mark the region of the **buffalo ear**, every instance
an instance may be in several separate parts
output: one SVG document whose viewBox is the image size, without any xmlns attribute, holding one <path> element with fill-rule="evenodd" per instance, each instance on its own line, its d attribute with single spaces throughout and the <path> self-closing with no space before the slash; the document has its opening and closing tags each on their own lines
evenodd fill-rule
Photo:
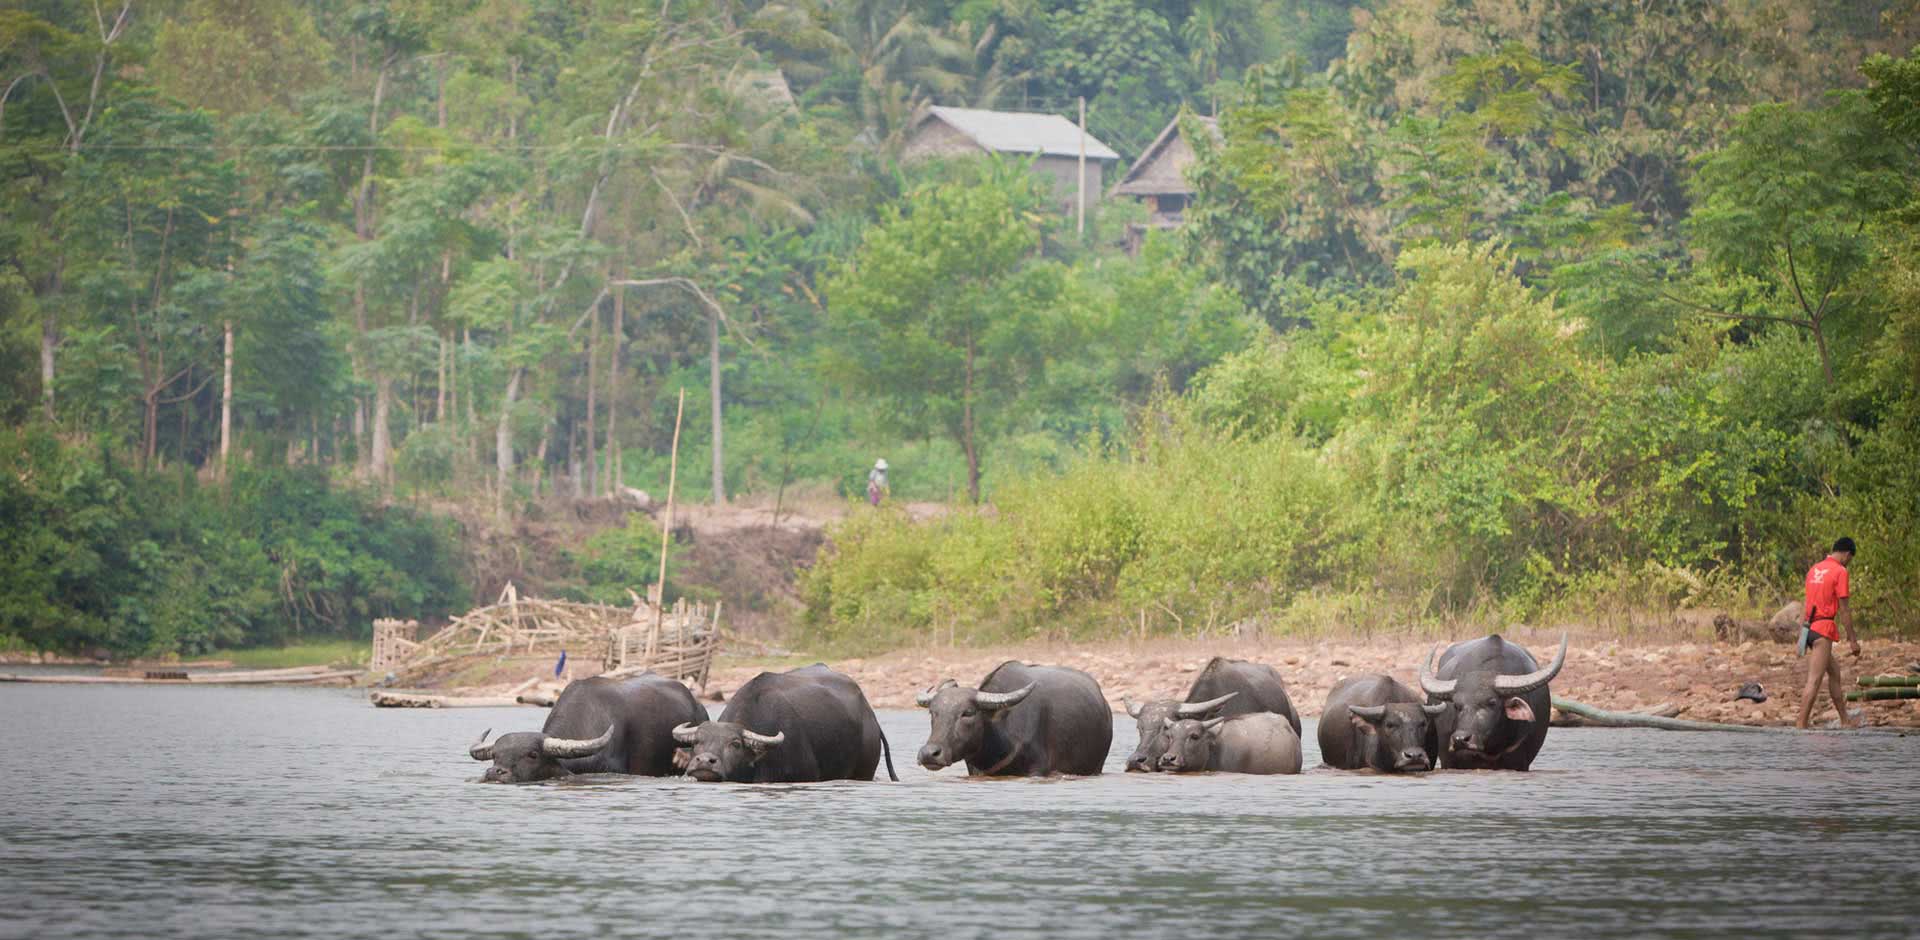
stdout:
<svg viewBox="0 0 1920 940">
<path fill-rule="evenodd" d="M 1530 706 L 1523 698 L 1513 697 L 1505 700 L 1504 705 L 1506 717 L 1515 721 L 1529 722 L 1534 720 L 1536 716 Z"/>
<path fill-rule="evenodd" d="M 1373 731 L 1376 724 L 1383 719 L 1386 709 L 1384 705 L 1368 706 L 1353 705 L 1349 707 L 1349 712 L 1354 724 L 1365 731 Z"/>
</svg>

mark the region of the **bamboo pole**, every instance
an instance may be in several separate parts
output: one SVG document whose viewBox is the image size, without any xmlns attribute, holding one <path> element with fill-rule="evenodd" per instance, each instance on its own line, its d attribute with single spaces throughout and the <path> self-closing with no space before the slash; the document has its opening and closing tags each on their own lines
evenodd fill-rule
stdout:
<svg viewBox="0 0 1920 940">
<path fill-rule="evenodd" d="M 1906 699 L 1920 699 L 1920 687 L 1904 686 L 1906 687 L 1881 687 L 1848 691 L 1845 698 L 1850 701 L 1869 700 L 1867 701 Z"/>
<path fill-rule="evenodd" d="M 1914 676 L 1881 675 L 1879 676 L 1862 676 L 1858 678 L 1858 685 L 1862 687 L 1913 687 L 1920 686 L 1920 675 Z"/>
<path fill-rule="evenodd" d="M 670 475 L 662 526 L 662 540 L 659 562 L 659 573 L 657 581 L 656 617 L 648 638 L 647 654 L 650 659 L 655 651 L 665 612 L 665 599 L 664 592 L 667 561 L 677 477 L 677 454 L 684 408 L 685 390 L 683 386 L 679 391 L 674 432 L 670 454 Z"/>
</svg>

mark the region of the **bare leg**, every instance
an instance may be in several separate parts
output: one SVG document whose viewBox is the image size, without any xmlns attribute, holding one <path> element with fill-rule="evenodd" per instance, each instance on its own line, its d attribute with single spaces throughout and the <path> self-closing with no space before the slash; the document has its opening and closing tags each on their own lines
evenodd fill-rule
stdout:
<svg viewBox="0 0 1920 940">
<path fill-rule="evenodd" d="M 1832 658 L 1832 641 L 1816 635 L 1808 651 L 1808 675 L 1801 699 L 1800 711 L 1795 727 L 1802 729 L 1808 728 L 1811 715 L 1822 678 L 1827 675 Z"/>
<path fill-rule="evenodd" d="M 1844 699 L 1842 674 L 1838 656 L 1833 654 L 1832 644 L 1829 644 L 1828 669 L 1827 668 L 1828 689 L 1842 727 L 1857 727 L 1857 723 L 1851 719 Z"/>
</svg>

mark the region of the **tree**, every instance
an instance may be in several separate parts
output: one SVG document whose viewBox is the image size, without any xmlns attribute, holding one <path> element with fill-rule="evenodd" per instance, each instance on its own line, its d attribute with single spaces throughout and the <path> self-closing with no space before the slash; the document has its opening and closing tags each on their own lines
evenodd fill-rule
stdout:
<svg viewBox="0 0 1920 940">
<path fill-rule="evenodd" d="M 1757 106 L 1735 125 L 1729 144 L 1703 162 L 1692 189 L 1698 205 L 1688 225 L 1706 261 L 1705 299 L 1685 299 L 1686 306 L 1716 318 L 1791 325 L 1806 331 L 1815 342 L 1827 382 L 1834 382 L 1833 324 L 1862 307 L 1855 292 L 1873 257 L 1872 221 L 1913 199 L 1911 169 L 1915 154 L 1887 129 L 1862 93 L 1838 93 L 1826 108 L 1805 109 L 1783 104 Z"/>
<path fill-rule="evenodd" d="M 906 434 L 939 429 L 961 447 L 967 463 L 969 499 L 979 501 L 983 442 L 1015 419 L 1014 410 L 1044 370 L 1046 356 L 1055 339 L 1047 308 L 1059 289 L 1058 269 L 1034 258 L 1044 242 L 1049 217 L 1044 187 L 1019 163 L 983 159 L 968 169 L 977 175 L 959 182 L 936 182 L 915 190 L 867 233 L 854 257 L 827 284 L 829 321 L 837 341 L 827 371 L 851 391 L 874 399 Z"/>
</svg>

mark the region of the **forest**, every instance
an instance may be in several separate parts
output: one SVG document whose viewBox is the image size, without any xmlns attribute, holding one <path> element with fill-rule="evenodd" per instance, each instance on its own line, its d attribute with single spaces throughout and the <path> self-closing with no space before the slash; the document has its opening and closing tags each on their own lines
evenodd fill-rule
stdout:
<svg viewBox="0 0 1920 940">
<path fill-rule="evenodd" d="M 1505 0 L 665 0 L 657 5 L 585 0 L 14 0 L 0 17 L 0 649 L 178 653 L 365 634 L 373 616 L 442 618 L 484 593 L 465 554 L 540 506 L 665 492 L 681 391 L 680 499 L 859 498 L 875 456 L 892 464 L 889 504 L 848 514 L 803 576 L 794 643 L 861 651 L 921 642 L 1242 632 L 1368 632 L 1547 619 L 1629 627 L 1647 610 L 1778 607 L 1836 535 L 1857 538 L 1856 605 L 1868 636 L 1920 631 L 1920 4 L 1885 2 Z M 1183 226 L 1124 244 L 1147 210 L 1123 196 L 1063 216 L 1032 161 L 1009 156 L 903 160 L 916 120 L 932 104 L 1078 117 L 1129 164 L 1173 121 L 1196 150 Z M 569 553 L 575 595 L 619 597 L 649 580 L 655 555 L 638 515 Z M 948 506 L 929 520 L 897 508 L 910 501 Z"/>
</svg>

